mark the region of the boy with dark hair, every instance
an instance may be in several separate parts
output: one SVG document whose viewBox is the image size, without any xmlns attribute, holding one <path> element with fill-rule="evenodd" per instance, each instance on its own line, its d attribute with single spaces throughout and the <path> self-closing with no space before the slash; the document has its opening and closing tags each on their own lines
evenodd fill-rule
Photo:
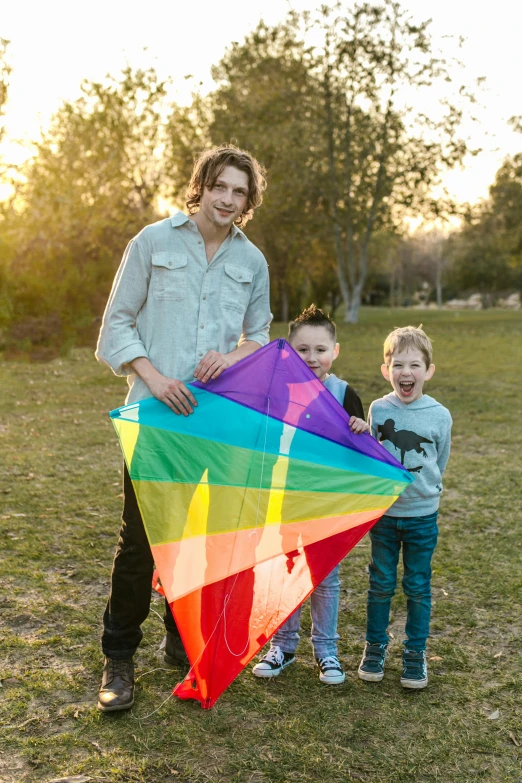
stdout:
<svg viewBox="0 0 522 783">
<path fill-rule="evenodd" d="M 290 344 L 349 414 L 349 426 L 354 433 L 369 432 L 369 427 L 364 420 L 364 413 L 361 401 L 356 393 L 347 383 L 328 372 L 339 353 L 339 345 L 336 340 L 336 328 L 334 322 L 313 304 L 306 309 L 289 325 L 288 340 Z M 345 674 L 337 655 L 337 624 L 340 589 L 339 564 L 331 572 L 313 592 L 310 599 L 312 623 L 312 644 L 319 671 L 320 681 L 326 684 L 339 684 L 345 681 Z M 253 675 L 262 678 L 271 678 L 279 675 L 284 669 L 295 661 L 295 652 L 298 646 L 301 611 L 300 606 L 272 638 L 269 651 L 253 668 Z"/>
<path fill-rule="evenodd" d="M 325 385 L 352 418 L 349 425 L 354 432 L 367 431 L 362 403 L 358 395 L 348 383 L 329 372 L 333 361 L 338 357 L 340 348 L 337 338 L 336 326 L 332 319 L 313 303 L 301 313 L 294 321 L 290 322 L 288 332 L 288 341 L 296 351 Z"/>
<path fill-rule="evenodd" d="M 398 562 L 401 546 L 404 566 L 403 589 L 407 599 L 406 635 L 401 682 L 404 688 L 421 689 L 427 686 L 428 678 L 425 649 L 429 631 L 431 607 L 431 561 L 438 537 L 437 519 L 443 474 L 449 457 L 452 420 L 449 411 L 428 395 L 423 394 L 424 383 L 432 378 L 436 368 L 432 361 L 432 344 L 422 328 L 408 326 L 391 332 L 384 342 L 384 362 L 381 368 L 383 375 L 392 385 L 393 392 L 371 403 L 368 417 L 372 433 L 416 478 L 389 510 L 370 531 L 371 549 L 367 611 L 366 645 L 358 671 L 361 680 L 377 682 L 383 679 L 385 661 L 389 639 L 387 633 L 391 602 L 396 587 Z"/>
</svg>

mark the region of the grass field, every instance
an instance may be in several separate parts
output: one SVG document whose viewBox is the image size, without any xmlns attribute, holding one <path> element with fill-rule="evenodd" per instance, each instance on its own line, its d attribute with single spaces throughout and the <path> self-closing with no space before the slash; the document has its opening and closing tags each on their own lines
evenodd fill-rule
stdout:
<svg viewBox="0 0 522 783">
<path fill-rule="evenodd" d="M 454 419 L 453 446 L 441 507 L 439 544 L 434 561 L 434 614 L 429 645 L 430 685 L 424 692 L 405 692 L 400 686 L 400 649 L 405 613 L 404 599 L 396 596 L 392 622 L 393 641 L 384 682 L 371 685 L 357 680 L 356 671 L 363 642 L 369 541 L 363 540 L 344 562 L 340 622 L 341 656 L 348 673 L 345 685 L 330 688 L 320 684 L 312 659 L 307 616 L 297 664 L 273 682 L 258 681 L 246 669 L 211 711 L 171 698 L 156 712 L 182 674 L 165 666 L 159 648 L 163 633 L 160 601 L 154 603 L 136 659 L 139 681 L 135 706 L 127 713 L 103 715 L 96 708 L 96 693 L 101 674 L 100 627 L 119 522 L 121 499 L 121 459 L 117 439 L 106 413 L 124 402 L 125 383 L 95 363 L 91 351 L 83 349 L 48 364 L 0 364 L 1 681 L 0 694 L 0 782 L 29 783 L 76 775 L 78 782 L 146 783 L 299 783 L 365 781 L 369 783 L 454 783 L 463 781 L 522 782 L 522 547 L 521 542 L 522 314 L 493 311 L 462 313 L 422 312 L 424 326 L 434 341 L 437 374 L 425 389 L 451 410 Z M 379 372 L 382 340 L 391 327 L 421 320 L 419 312 L 364 310 L 359 326 L 340 328 L 341 355 L 335 367 L 360 393 L 365 404 L 389 391 Z M 284 328 L 276 324 L 272 336 L 282 336 Z"/>
</svg>

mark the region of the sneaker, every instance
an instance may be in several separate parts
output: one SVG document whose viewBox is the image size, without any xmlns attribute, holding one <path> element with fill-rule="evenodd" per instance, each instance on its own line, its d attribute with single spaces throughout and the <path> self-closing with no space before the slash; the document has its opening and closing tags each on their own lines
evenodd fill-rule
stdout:
<svg viewBox="0 0 522 783">
<path fill-rule="evenodd" d="M 102 682 L 98 697 L 98 709 L 104 712 L 108 712 L 126 710 L 133 706 L 134 700 L 134 668 L 132 659 L 118 660 L 105 657 Z"/>
<path fill-rule="evenodd" d="M 366 642 L 365 649 L 358 670 L 358 675 L 361 680 L 372 682 L 377 682 L 382 680 L 384 676 L 384 668 L 387 651 L 387 644 L 373 644 Z"/>
<path fill-rule="evenodd" d="M 320 671 L 319 676 L 320 681 L 325 684 L 334 685 L 343 683 L 345 680 L 345 673 L 340 662 L 336 656 L 327 656 L 320 658 L 316 658 L 317 663 Z"/>
<path fill-rule="evenodd" d="M 278 676 L 284 669 L 295 661 L 295 653 L 284 652 L 278 645 L 272 647 L 259 663 L 253 667 L 252 672 L 256 677 L 265 678 L 270 678 Z"/>
<path fill-rule="evenodd" d="M 403 652 L 403 669 L 400 682 L 403 687 L 413 689 L 421 689 L 426 687 L 428 683 L 428 678 L 427 665 L 425 651 L 418 651 L 405 649 Z"/>
</svg>

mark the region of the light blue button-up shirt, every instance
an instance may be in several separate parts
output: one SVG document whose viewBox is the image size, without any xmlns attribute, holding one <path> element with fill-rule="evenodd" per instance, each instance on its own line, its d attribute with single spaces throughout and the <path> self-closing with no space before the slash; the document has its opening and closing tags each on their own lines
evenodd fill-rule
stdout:
<svg viewBox="0 0 522 783">
<path fill-rule="evenodd" d="M 128 363 L 139 357 L 146 357 L 161 374 L 186 382 L 192 381 L 198 362 L 211 349 L 227 354 L 246 340 L 253 340 L 263 346 L 268 342 L 270 321 L 268 266 L 263 255 L 235 225 L 209 264 L 206 257 L 204 241 L 194 221 L 179 211 L 173 216 L 146 227 L 128 244 L 115 279 L 104 315 L 95 356 L 98 360 L 109 365 L 116 375 L 127 376 L 129 385 L 128 404 L 152 395 L 146 384 L 132 370 Z"/>
</svg>

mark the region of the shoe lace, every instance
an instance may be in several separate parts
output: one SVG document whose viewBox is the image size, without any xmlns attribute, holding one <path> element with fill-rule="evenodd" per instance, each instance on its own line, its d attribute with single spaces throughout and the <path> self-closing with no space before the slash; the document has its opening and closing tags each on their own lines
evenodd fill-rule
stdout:
<svg viewBox="0 0 522 783">
<path fill-rule="evenodd" d="M 112 681 L 113 678 L 119 676 L 125 679 L 129 679 L 130 669 L 130 661 L 126 660 L 110 659 L 108 669 L 108 681 Z"/>
<path fill-rule="evenodd" d="M 284 657 L 282 649 L 278 645 L 269 650 L 265 657 L 266 661 L 279 665 L 283 663 Z"/>
<path fill-rule="evenodd" d="M 319 659 L 319 664 L 322 669 L 334 668 L 341 669 L 340 662 L 336 656 L 327 656 Z"/>
</svg>

